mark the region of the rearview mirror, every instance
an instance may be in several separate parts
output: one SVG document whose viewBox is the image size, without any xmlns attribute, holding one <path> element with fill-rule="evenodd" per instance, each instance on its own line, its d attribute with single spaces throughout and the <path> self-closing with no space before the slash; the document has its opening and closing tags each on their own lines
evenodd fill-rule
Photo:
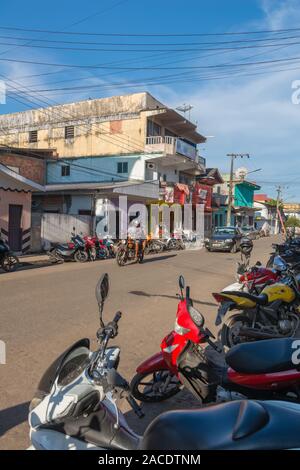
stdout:
<svg viewBox="0 0 300 470">
<path fill-rule="evenodd" d="M 181 290 L 183 290 L 185 286 L 185 280 L 183 276 L 181 274 L 179 277 L 179 286 Z"/>
<path fill-rule="evenodd" d="M 100 278 L 96 286 L 96 297 L 99 307 L 102 306 L 106 299 L 108 295 L 109 291 L 109 277 L 107 273 L 104 273 Z"/>
</svg>

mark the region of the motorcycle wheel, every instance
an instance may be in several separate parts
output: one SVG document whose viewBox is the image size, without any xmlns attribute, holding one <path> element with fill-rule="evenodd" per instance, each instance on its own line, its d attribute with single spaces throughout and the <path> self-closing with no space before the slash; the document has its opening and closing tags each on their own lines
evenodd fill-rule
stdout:
<svg viewBox="0 0 300 470">
<path fill-rule="evenodd" d="M 125 265 L 127 260 L 126 257 L 126 249 L 125 249 L 122 247 L 120 247 L 117 252 L 116 257 L 117 264 L 122 267 L 123 266 Z"/>
<path fill-rule="evenodd" d="M 8 272 L 12 272 L 16 270 L 18 268 L 19 264 L 19 258 L 14 255 L 8 254 L 10 255 L 5 256 L 3 260 L 1 265 L 4 271 Z"/>
<path fill-rule="evenodd" d="M 76 262 L 84 263 L 84 262 L 88 261 L 88 256 L 87 252 L 82 250 L 78 250 L 74 255 L 74 258 Z"/>
<path fill-rule="evenodd" d="M 139 253 L 138 258 L 138 262 L 141 264 L 143 261 L 144 257 L 144 253 L 142 252 L 143 253 Z"/>
<path fill-rule="evenodd" d="M 106 247 L 102 247 L 98 249 L 97 257 L 100 259 L 105 259 L 109 257 L 109 252 L 107 248 Z"/>
<path fill-rule="evenodd" d="M 168 370 L 160 370 L 160 371 L 141 373 L 137 373 L 131 381 L 130 387 L 132 395 L 139 401 L 151 403 L 161 402 L 170 398 L 177 394 L 181 389 L 182 385 L 175 375 L 174 375 Z"/>
<path fill-rule="evenodd" d="M 220 338 L 223 346 L 229 348 L 241 343 L 250 341 L 245 337 L 240 337 L 239 334 L 240 328 L 243 326 L 251 327 L 251 322 L 249 318 L 245 315 L 241 314 L 233 314 L 224 320 L 221 330 L 220 334 Z"/>
</svg>

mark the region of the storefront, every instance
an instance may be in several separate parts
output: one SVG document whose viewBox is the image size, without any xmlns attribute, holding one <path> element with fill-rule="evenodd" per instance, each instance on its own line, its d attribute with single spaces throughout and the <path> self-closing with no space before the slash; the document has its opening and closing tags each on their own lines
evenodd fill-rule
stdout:
<svg viewBox="0 0 300 470">
<path fill-rule="evenodd" d="M 7 166 L 0 164 L 0 235 L 3 240 L 8 243 L 13 251 L 20 253 L 25 253 L 30 250 L 31 244 L 31 207 L 32 191 L 43 191 L 44 187 L 22 176 L 15 171 L 8 168 Z"/>
</svg>

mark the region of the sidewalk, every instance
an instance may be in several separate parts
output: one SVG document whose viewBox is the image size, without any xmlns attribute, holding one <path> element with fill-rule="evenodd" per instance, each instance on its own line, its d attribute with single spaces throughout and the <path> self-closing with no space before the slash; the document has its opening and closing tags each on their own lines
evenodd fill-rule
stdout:
<svg viewBox="0 0 300 470">
<path fill-rule="evenodd" d="M 30 264 L 34 264 L 41 263 L 48 261 L 49 259 L 48 255 L 45 253 L 40 253 L 38 254 L 33 254 L 23 255 L 19 256 L 20 263 L 24 265 Z"/>
</svg>

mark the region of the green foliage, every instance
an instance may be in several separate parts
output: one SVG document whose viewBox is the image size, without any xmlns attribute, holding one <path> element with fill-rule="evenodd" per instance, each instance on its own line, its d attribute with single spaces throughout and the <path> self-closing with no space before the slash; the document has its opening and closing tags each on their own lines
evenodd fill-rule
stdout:
<svg viewBox="0 0 300 470">
<path fill-rule="evenodd" d="M 289 216 L 285 224 L 286 227 L 300 227 L 300 221 L 297 217 L 293 216 Z"/>
</svg>

